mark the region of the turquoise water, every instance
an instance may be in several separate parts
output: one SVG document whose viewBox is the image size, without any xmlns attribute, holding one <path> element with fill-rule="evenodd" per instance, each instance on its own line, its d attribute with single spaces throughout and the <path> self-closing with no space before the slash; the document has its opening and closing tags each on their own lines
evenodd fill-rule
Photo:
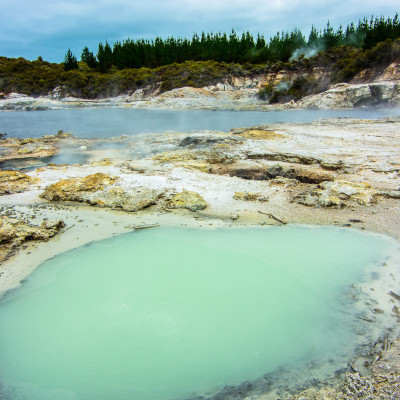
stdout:
<svg viewBox="0 0 400 400">
<path fill-rule="evenodd" d="M 148 133 L 163 132 L 168 130 L 186 132 L 194 130 L 217 130 L 228 131 L 233 128 L 246 127 L 277 122 L 309 122 L 324 118 L 341 117 L 366 118 L 371 119 L 400 114 L 398 109 L 362 109 L 340 110 L 307 110 L 263 111 L 229 111 L 175 110 L 153 110 L 114 108 L 99 108 L 97 109 L 71 109 L 40 111 L 22 111 L 0 112 L 0 133 L 6 133 L 10 137 L 40 137 L 44 135 L 55 134 L 60 130 L 72 133 L 80 137 L 96 138 L 101 137 L 108 138 L 123 135 L 133 135 L 139 133 Z"/>
<path fill-rule="evenodd" d="M 46 262 L 31 275 L 21 288 L 10 293 L 0 303 L 0 389 L 8 400 L 93 400 L 111 399 L 156 400 L 182 399 L 212 391 L 226 384 L 236 384 L 248 379 L 254 379 L 287 363 L 349 355 L 357 337 L 349 328 L 353 310 L 347 292 L 350 284 L 363 280 L 367 269 L 379 263 L 392 248 L 393 243 L 376 236 L 343 229 L 298 227 L 278 227 L 207 230 L 163 228 L 135 232 L 92 244 L 58 256 Z"/>
</svg>

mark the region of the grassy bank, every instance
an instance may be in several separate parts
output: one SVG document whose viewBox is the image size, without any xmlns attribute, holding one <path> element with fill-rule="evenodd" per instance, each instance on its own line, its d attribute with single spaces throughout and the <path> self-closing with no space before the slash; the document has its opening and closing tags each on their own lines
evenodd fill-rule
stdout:
<svg viewBox="0 0 400 400">
<path fill-rule="evenodd" d="M 306 95 L 323 91 L 332 83 L 349 82 L 365 79 L 372 80 L 389 64 L 400 59 L 400 40 L 386 40 L 368 50 L 346 46 L 337 47 L 308 58 L 302 57 L 294 61 L 260 65 L 227 63 L 212 61 L 188 61 L 155 68 L 124 69 L 120 70 L 113 68 L 105 74 L 89 68 L 84 62 L 80 62 L 78 69 L 65 71 L 63 64 L 50 63 L 42 60 L 29 61 L 22 58 L 14 59 L 0 57 L 0 92 L 7 94 L 13 92 L 34 96 L 50 95 L 57 87 L 57 97 L 71 96 L 91 99 L 113 97 L 122 94 L 129 94 L 140 88 L 150 91 L 158 90 L 162 92 L 177 88 L 188 86 L 199 88 L 221 82 L 232 83 L 234 78 L 246 77 L 250 78 L 271 75 L 275 76 L 280 72 L 285 71 L 285 82 L 272 81 L 260 89 L 260 98 L 272 103 L 294 100 L 298 100 Z M 359 78 L 362 71 L 363 78 Z"/>
<path fill-rule="evenodd" d="M 131 93 L 140 88 L 154 89 L 159 87 L 161 92 L 185 86 L 201 87 L 218 83 L 227 79 L 232 76 L 249 76 L 265 72 L 266 68 L 261 66 L 220 63 L 212 61 L 197 62 L 189 61 L 179 64 L 173 64 L 153 69 L 147 68 L 118 70 L 114 69 L 107 73 L 91 70 L 85 63 L 81 62 L 77 70 L 65 71 L 62 64 L 57 64 L 38 60 L 31 62 L 22 58 L 14 59 L 0 57 L 0 91 L 4 93 L 16 92 L 34 96 L 48 95 L 58 86 L 61 96 L 68 95 L 90 99 L 116 96 L 123 93 Z"/>
</svg>

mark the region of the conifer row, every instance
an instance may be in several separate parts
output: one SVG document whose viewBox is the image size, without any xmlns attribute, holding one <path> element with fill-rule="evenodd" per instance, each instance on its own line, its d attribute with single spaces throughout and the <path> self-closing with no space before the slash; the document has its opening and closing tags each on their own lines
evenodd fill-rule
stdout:
<svg viewBox="0 0 400 400">
<path fill-rule="evenodd" d="M 238 35 L 234 30 L 228 35 L 224 33 L 195 34 L 192 39 L 172 38 L 163 39 L 158 37 L 154 40 L 135 40 L 127 39 L 121 42 L 117 41 L 112 46 L 106 41 L 105 45 L 99 44 L 96 56 L 85 46 L 81 55 L 81 61 L 85 62 L 90 68 L 103 72 L 107 72 L 114 67 L 118 69 L 140 68 L 144 67 L 153 68 L 188 61 L 213 61 L 231 63 L 265 64 L 279 62 L 286 62 L 294 58 L 311 56 L 318 52 L 345 45 L 365 49 L 370 49 L 378 43 L 390 39 L 400 38 L 400 22 L 397 13 L 394 18 L 386 18 L 382 17 L 360 20 L 357 26 L 352 23 L 345 28 L 341 26 L 335 31 L 328 21 L 328 25 L 320 32 L 313 26 L 307 39 L 300 30 L 296 29 L 290 32 L 279 32 L 267 42 L 263 35 L 258 34 L 256 39 L 248 32 Z M 69 70 L 79 68 L 75 56 L 68 50 L 64 62 L 64 69 Z"/>
</svg>

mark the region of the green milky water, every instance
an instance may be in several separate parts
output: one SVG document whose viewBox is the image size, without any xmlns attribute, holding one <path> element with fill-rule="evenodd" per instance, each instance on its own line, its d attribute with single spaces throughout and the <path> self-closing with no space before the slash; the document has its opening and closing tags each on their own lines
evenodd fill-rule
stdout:
<svg viewBox="0 0 400 400">
<path fill-rule="evenodd" d="M 161 228 L 137 232 L 95 243 L 61 255 L 46 262 L 31 275 L 21 288 L 7 295 L 0 304 L 0 374 L 1 390 L 9 400 L 91 400 L 126 399 L 137 400 L 180 399 L 204 393 L 227 384 L 236 384 L 248 379 L 254 379 L 288 362 L 317 359 L 340 354 L 346 355 L 355 339 L 348 326 L 350 302 L 345 293 L 352 283 L 364 279 L 366 268 L 379 263 L 394 244 L 377 236 L 342 229 L 299 227 L 208 230 Z"/>
</svg>

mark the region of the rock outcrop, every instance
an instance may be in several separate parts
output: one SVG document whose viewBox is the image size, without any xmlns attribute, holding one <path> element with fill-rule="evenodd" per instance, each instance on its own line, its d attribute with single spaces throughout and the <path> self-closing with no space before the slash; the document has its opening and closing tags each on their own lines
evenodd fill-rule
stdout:
<svg viewBox="0 0 400 400">
<path fill-rule="evenodd" d="M 226 85 L 220 85 L 210 89 L 206 87 L 202 88 L 186 87 L 171 90 L 158 95 L 146 101 L 144 105 L 148 107 L 163 107 L 168 108 L 191 109 L 218 110 L 249 110 L 262 108 L 263 104 L 257 98 L 258 89 L 256 88 L 254 82 L 253 87 L 244 89 L 235 89 Z"/>
<path fill-rule="evenodd" d="M 296 107 L 300 108 L 317 109 L 326 109 L 349 108 L 365 106 L 386 105 L 394 106 L 400 104 L 400 84 L 395 81 L 389 81 L 387 82 L 380 82 L 361 84 L 354 84 L 340 83 L 335 85 L 326 91 L 319 94 L 308 96 L 296 103 Z"/>
<path fill-rule="evenodd" d="M 52 201 L 83 201 L 82 196 L 98 191 L 103 190 L 107 186 L 113 184 L 118 178 L 101 173 L 97 173 L 81 178 L 75 178 L 63 180 L 48 186 L 40 197 Z"/>
<path fill-rule="evenodd" d="M 299 182 L 306 183 L 319 183 L 333 180 L 332 174 L 325 171 L 321 171 L 319 167 L 311 167 L 307 168 L 281 164 L 265 165 L 261 165 L 257 163 L 247 161 L 245 162 L 238 162 L 228 165 L 213 165 L 210 172 L 214 174 L 233 176 L 248 180 L 271 180 L 279 177 L 284 178 L 295 179 Z"/>
<path fill-rule="evenodd" d="M 3 169 L 11 169 L 26 168 L 42 166 L 47 163 L 64 148 L 69 146 L 75 142 L 79 143 L 79 139 L 75 137 L 70 133 L 64 133 L 63 131 L 59 131 L 56 135 L 46 135 L 39 138 L 25 138 L 21 139 L 12 137 L 8 138 L 4 137 L 0 137 L 1 146 L 2 150 L 0 152 L 0 167 Z"/>
<path fill-rule="evenodd" d="M 176 194 L 171 197 L 167 203 L 167 208 L 176 209 L 181 208 L 185 208 L 191 211 L 196 211 L 206 209 L 207 205 L 206 201 L 196 192 L 183 190 L 181 193 Z"/>
<path fill-rule="evenodd" d="M 230 133 L 247 139 L 258 140 L 272 140 L 282 138 L 285 136 L 283 135 L 273 131 L 259 128 L 255 127 L 256 128 L 249 128 L 231 129 Z"/>
<path fill-rule="evenodd" d="M 20 156 L 22 155 L 37 156 L 39 153 L 41 157 L 45 157 L 50 156 L 55 154 L 56 150 L 54 146 L 35 142 L 31 143 L 22 144 L 17 150 L 16 155 Z"/>
<path fill-rule="evenodd" d="M 0 171 L 0 195 L 16 193 L 22 192 L 26 190 L 33 184 L 38 183 L 39 179 L 31 177 L 23 173 L 16 171 Z"/>
<path fill-rule="evenodd" d="M 260 193 L 244 192 L 235 192 L 234 196 L 232 197 L 236 200 L 245 201 L 255 201 L 266 202 L 269 200 L 268 197 L 265 196 Z"/>
<path fill-rule="evenodd" d="M 155 155 L 152 157 L 154 161 L 156 161 L 160 163 L 169 163 L 186 162 L 197 161 L 202 158 L 200 154 L 191 152 L 189 151 L 171 151 L 169 152 L 165 152 L 159 153 Z"/>
<path fill-rule="evenodd" d="M 351 205 L 370 205 L 374 204 L 379 193 L 371 188 L 369 184 L 365 183 L 357 183 L 342 181 L 335 181 L 331 182 L 323 182 L 319 184 L 317 188 L 304 192 L 294 197 L 294 202 L 308 206 L 315 207 L 325 207 L 342 208 Z"/>
<path fill-rule="evenodd" d="M 144 187 L 138 187 L 129 190 L 125 190 L 119 186 L 115 186 L 113 187 L 104 189 L 104 190 L 86 194 L 81 196 L 81 201 L 99 207 L 110 207 L 116 209 L 121 209 L 125 211 L 133 212 L 141 210 L 155 204 L 159 198 L 163 195 L 164 191 L 151 189 Z"/>
<path fill-rule="evenodd" d="M 196 161 L 188 161 L 186 162 L 181 162 L 175 163 L 175 165 L 181 167 L 193 170 L 198 170 L 205 173 L 210 173 L 211 169 L 211 165 L 206 162 Z"/>
<path fill-rule="evenodd" d="M 208 148 L 214 146 L 218 144 L 237 144 L 241 143 L 240 138 L 233 136 L 220 135 L 216 134 L 210 135 L 204 135 L 196 134 L 198 135 L 189 136 L 185 137 L 179 144 L 180 147 L 193 148 L 199 149 L 200 148 Z"/>
<path fill-rule="evenodd" d="M 65 225 L 63 221 L 61 220 L 54 222 L 50 222 L 46 220 L 39 226 L 35 226 L 28 224 L 22 220 L 14 219 L 3 216 L 4 217 L 0 217 L 0 262 L 4 261 L 12 252 L 15 249 L 25 242 L 29 241 L 38 240 L 46 241 L 58 233 Z"/>
<path fill-rule="evenodd" d="M 164 152 L 157 154 L 153 156 L 153 160 L 162 163 L 170 163 L 179 166 L 184 166 L 189 164 L 198 165 L 198 163 L 204 164 L 199 168 L 192 167 L 191 169 L 199 169 L 204 171 L 204 169 L 208 169 L 205 164 L 228 164 L 233 163 L 237 156 L 231 154 L 224 148 L 216 150 L 214 147 L 213 149 L 206 151 L 202 150 L 198 151 L 179 151 Z"/>
<path fill-rule="evenodd" d="M 145 187 L 137 187 L 133 189 L 125 189 L 115 184 L 118 178 L 102 173 L 98 173 L 81 178 L 74 178 L 60 181 L 47 187 L 40 197 L 50 201 L 68 201 L 86 203 L 94 206 L 103 207 L 118 208 L 127 211 L 139 211 L 155 203 L 160 198 L 164 191 L 149 189 Z"/>
<path fill-rule="evenodd" d="M 281 110 L 294 108 L 319 109 L 353 108 L 362 106 L 389 105 L 400 105 L 400 91 L 399 84 L 400 68 L 397 60 L 380 73 L 374 68 L 363 71 L 355 77 L 351 83 L 340 83 L 329 87 L 332 77 L 329 68 L 318 67 L 300 70 L 281 70 L 277 72 L 262 73 L 252 78 L 229 76 L 230 83 L 225 80 L 215 85 L 198 88 L 189 86 L 174 89 L 160 93 L 160 83 L 141 88 L 132 93 L 125 93 L 113 98 L 101 98 L 94 100 L 72 97 L 61 97 L 56 87 L 55 92 L 43 97 L 34 97 L 16 93 L 11 93 L 0 98 L 0 110 L 40 110 L 79 107 L 127 106 L 134 108 L 161 108 L 184 109 L 223 110 Z M 268 84 L 277 87 L 281 85 L 290 85 L 298 78 L 312 79 L 321 83 L 321 90 L 328 89 L 320 93 L 307 96 L 296 102 L 292 101 L 279 104 L 269 104 L 258 97 L 260 88 Z"/>
</svg>

